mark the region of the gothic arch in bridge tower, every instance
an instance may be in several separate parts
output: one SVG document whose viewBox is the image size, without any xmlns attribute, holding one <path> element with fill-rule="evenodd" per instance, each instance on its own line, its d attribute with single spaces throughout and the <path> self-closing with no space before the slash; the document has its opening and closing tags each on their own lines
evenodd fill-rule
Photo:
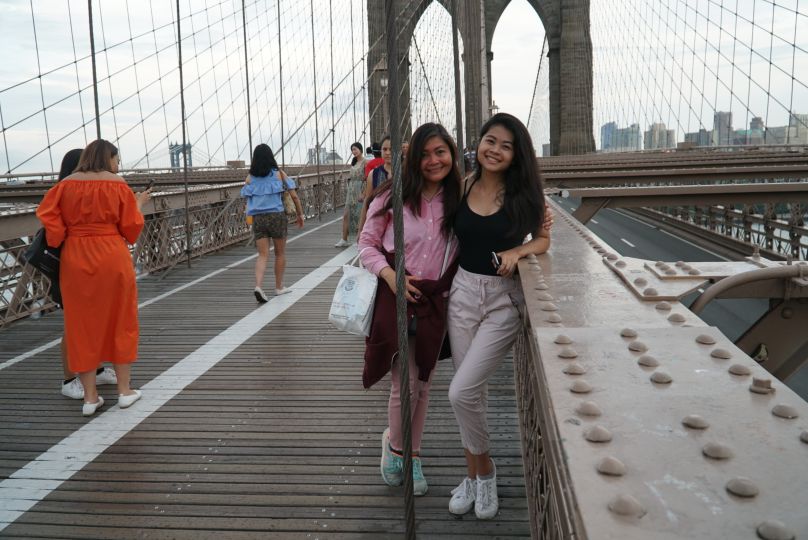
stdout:
<svg viewBox="0 0 808 540">
<path fill-rule="evenodd" d="M 590 0 L 526 0 L 536 11 L 545 28 L 549 42 L 550 115 L 551 147 L 554 155 L 587 153 L 594 151 L 592 96 L 592 46 L 590 32 Z M 464 61 L 466 106 L 464 115 L 465 141 L 473 141 L 488 112 L 482 103 L 490 103 L 490 84 L 483 85 L 483 54 L 471 54 L 472 51 L 483 51 L 481 28 L 485 25 L 486 73 L 490 74 L 491 44 L 496 27 L 510 0 L 457 0 L 458 28 L 465 47 Z M 384 0 L 368 0 L 368 27 L 369 43 L 379 43 L 368 52 L 369 94 L 372 139 L 377 140 L 385 130 L 382 115 L 377 112 L 386 103 L 380 103 L 384 98 L 382 78 L 387 68 L 384 34 Z M 432 1 L 438 2 L 451 13 L 453 0 L 430 0 L 419 5 L 418 11 L 408 18 L 408 26 L 399 29 L 399 81 L 404 81 L 409 67 L 405 61 L 416 25 Z M 402 91 L 403 103 L 410 99 L 409 87 Z M 404 0 L 394 0 L 395 7 L 401 8 Z"/>
</svg>

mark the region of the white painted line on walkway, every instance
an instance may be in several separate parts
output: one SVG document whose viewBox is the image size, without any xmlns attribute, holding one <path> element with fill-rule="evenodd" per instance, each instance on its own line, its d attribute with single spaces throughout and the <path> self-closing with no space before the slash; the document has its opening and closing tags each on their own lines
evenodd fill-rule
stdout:
<svg viewBox="0 0 808 540">
<path fill-rule="evenodd" d="M 707 249 L 694 243 L 684 239 L 676 235 L 664 230 L 660 228 L 659 231 L 665 234 L 682 242 L 702 251 L 720 259 L 726 261 L 732 261 L 732 259 L 723 256 Z M 699 262 L 697 261 L 690 261 L 693 262 Z"/>
<path fill-rule="evenodd" d="M 627 240 L 623 238 L 620 238 L 620 240 L 629 246 L 633 248 L 636 248 L 636 246 Z"/>
<path fill-rule="evenodd" d="M 229 269 L 233 268 L 256 258 L 258 254 L 254 254 L 249 256 L 214 271 L 143 302 L 138 305 L 139 310 L 140 309 L 164 299 L 217 275 Z M 4 369 L 47 350 L 57 345 L 62 341 L 60 337 L 36 348 L 21 354 L 0 364 L 0 370 Z M 339 217 L 288 239 L 287 244 L 305 236 L 343 219 Z"/>
<path fill-rule="evenodd" d="M 291 285 L 292 292 L 272 299 L 229 327 L 141 388 L 143 392 L 142 399 L 130 408 L 111 407 L 14 473 L 0 484 L 0 532 L 143 421 L 267 325 L 356 256 L 357 249 L 353 245 Z M 78 404 L 74 413 L 79 414 Z"/>
<path fill-rule="evenodd" d="M 594 219 L 590 219 L 590 220 L 592 223 L 597 225 L 598 224 L 600 223 Z"/>
</svg>

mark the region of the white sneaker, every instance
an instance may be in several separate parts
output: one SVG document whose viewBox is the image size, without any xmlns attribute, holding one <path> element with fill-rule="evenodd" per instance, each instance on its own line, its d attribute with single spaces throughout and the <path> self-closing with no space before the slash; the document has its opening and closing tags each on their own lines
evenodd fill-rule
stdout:
<svg viewBox="0 0 808 540">
<path fill-rule="evenodd" d="M 96 376 L 96 385 L 117 385 L 117 377 L 113 368 L 108 367 L 104 367 L 102 372 Z"/>
<path fill-rule="evenodd" d="M 78 377 L 74 377 L 70 382 L 61 384 L 61 394 L 69 398 L 74 399 L 84 399 L 84 389 Z"/>
<path fill-rule="evenodd" d="M 339 248 L 347 247 L 351 245 L 347 240 L 341 239 L 336 243 L 335 242 L 334 247 Z"/>
<path fill-rule="evenodd" d="M 459 515 L 463 515 L 467 513 L 474 507 L 477 487 L 477 481 L 470 478 L 467 476 L 459 486 L 452 490 L 452 496 L 449 505 L 449 510 L 452 514 Z"/>
<path fill-rule="evenodd" d="M 265 293 L 263 291 L 260 287 L 255 287 L 254 292 L 255 297 L 258 302 L 261 303 L 267 303 L 269 300 Z"/>
<path fill-rule="evenodd" d="M 96 411 L 102 407 L 104 403 L 104 399 L 99 395 L 97 401 L 94 403 L 84 403 L 82 408 L 82 412 L 83 416 L 92 416 Z"/>
<path fill-rule="evenodd" d="M 292 292 L 292 288 L 286 287 L 284 288 L 276 289 L 276 296 L 287 294 Z"/>
<path fill-rule="evenodd" d="M 477 478 L 477 487 L 474 507 L 477 518 L 483 520 L 491 519 L 496 516 L 498 509 L 498 501 L 496 479 L 496 468 L 494 465 L 493 477 L 489 479 L 483 479 Z"/>
</svg>

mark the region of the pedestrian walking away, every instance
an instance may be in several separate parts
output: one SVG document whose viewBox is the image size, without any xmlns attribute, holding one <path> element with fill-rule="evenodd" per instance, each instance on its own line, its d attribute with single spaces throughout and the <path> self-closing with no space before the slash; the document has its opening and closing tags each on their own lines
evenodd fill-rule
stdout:
<svg viewBox="0 0 808 540">
<path fill-rule="evenodd" d="M 297 192 L 295 182 L 279 169 L 271 148 L 265 144 L 260 144 L 254 148 L 249 174 L 241 191 L 241 196 L 247 199 L 246 214 L 253 219 L 252 228 L 258 255 L 255 266 L 255 281 L 254 296 L 259 303 L 267 303 L 269 299 L 263 289 L 263 282 L 269 256 L 271 238 L 275 255 L 274 271 L 276 296 L 288 293 L 292 290 L 283 286 L 283 280 L 286 264 L 286 255 L 285 251 L 289 219 L 284 209 L 283 195 L 287 190 L 293 200 L 296 211 L 296 223 L 300 229 L 304 226 L 304 214 Z"/>
</svg>

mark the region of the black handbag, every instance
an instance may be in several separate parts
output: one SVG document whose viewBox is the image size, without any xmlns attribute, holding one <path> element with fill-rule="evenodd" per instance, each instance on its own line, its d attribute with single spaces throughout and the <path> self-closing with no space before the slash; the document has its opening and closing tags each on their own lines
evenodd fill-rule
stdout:
<svg viewBox="0 0 808 540">
<path fill-rule="evenodd" d="M 50 295 L 55 302 L 61 305 L 62 301 L 59 285 L 60 251 L 60 247 L 53 248 L 47 245 L 46 234 L 44 228 L 40 228 L 35 235 L 31 243 L 21 257 L 23 261 L 37 269 L 51 281 Z"/>
</svg>

